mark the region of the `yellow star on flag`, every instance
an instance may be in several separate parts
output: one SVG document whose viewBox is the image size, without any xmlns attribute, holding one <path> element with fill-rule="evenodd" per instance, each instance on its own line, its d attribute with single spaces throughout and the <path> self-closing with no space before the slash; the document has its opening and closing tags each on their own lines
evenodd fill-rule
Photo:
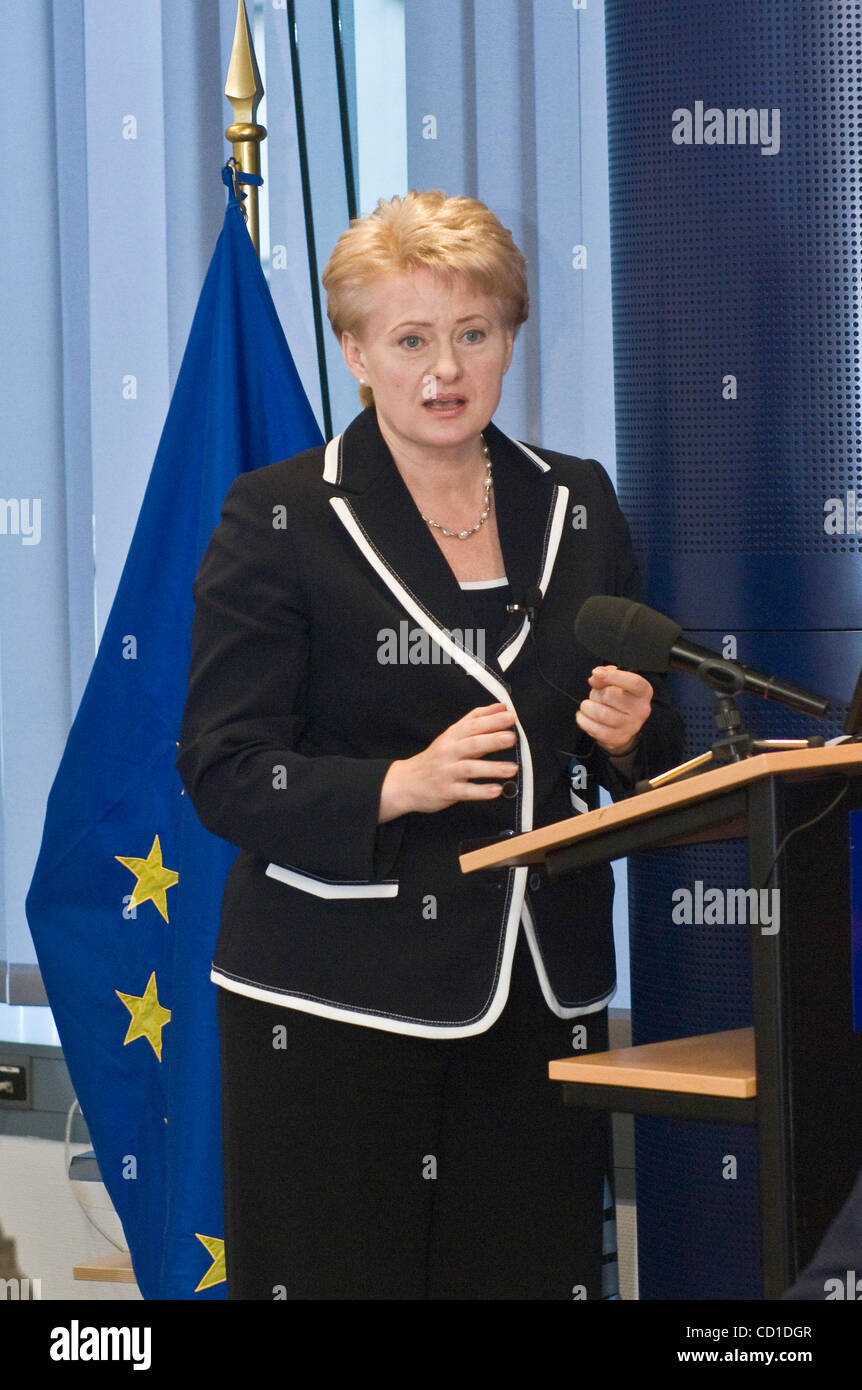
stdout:
<svg viewBox="0 0 862 1390">
<path fill-rule="evenodd" d="M 211 1257 L 213 1262 L 194 1291 L 198 1292 L 226 1281 L 225 1258 L 225 1243 L 224 1239 L 199 1234 L 195 1232 L 197 1238 L 204 1246 Z"/>
<path fill-rule="evenodd" d="M 131 1015 L 131 1021 L 124 1041 L 124 1045 L 140 1037 L 145 1037 L 150 1043 L 159 1061 L 161 1061 L 162 1043 L 161 1030 L 171 1018 L 171 1012 L 161 1006 L 158 1000 L 155 971 L 151 973 L 143 996 L 136 996 L 115 991 Z"/>
<path fill-rule="evenodd" d="M 169 921 L 166 896 L 166 890 L 178 882 L 179 874 L 164 867 L 162 863 L 162 854 L 158 835 L 156 835 L 151 849 L 146 859 L 134 857 L 113 856 L 136 876 L 137 881 L 130 898 L 130 906 L 139 906 L 148 900 L 152 901 L 166 922 Z"/>
</svg>

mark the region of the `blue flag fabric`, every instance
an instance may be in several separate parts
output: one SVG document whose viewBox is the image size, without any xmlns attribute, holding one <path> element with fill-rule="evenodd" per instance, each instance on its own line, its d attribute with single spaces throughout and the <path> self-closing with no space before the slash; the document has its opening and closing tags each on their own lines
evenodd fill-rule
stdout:
<svg viewBox="0 0 862 1390">
<path fill-rule="evenodd" d="M 116 598 L 48 802 L 42 844 L 27 902 L 27 915 L 72 1080 L 94 1145 L 104 1183 L 123 1223 L 139 1288 L 147 1299 L 225 1298 L 216 989 L 209 979 L 223 885 L 236 850 L 201 828 L 174 766 L 186 689 L 193 611 L 192 582 L 234 476 L 322 442 L 235 197 L 231 192 L 223 229 L 213 254 Z"/>
</svg>

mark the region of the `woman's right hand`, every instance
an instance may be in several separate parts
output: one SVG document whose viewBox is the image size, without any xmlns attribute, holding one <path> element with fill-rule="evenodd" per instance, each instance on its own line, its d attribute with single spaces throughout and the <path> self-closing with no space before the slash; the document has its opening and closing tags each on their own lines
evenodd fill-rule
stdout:
<svg viewBox="0 0 862 1390">
<path fill-rule="evenodd" d="M 395 761 L 390 765 L 381 788 L 379 823 L 384 823 L 401 815 L 416 811 L 428 813 L 439 811 L 459 801 L 495 799 L 501 795 L 503 782 L 472 780 L 495 775 L 506 781 L 516 776 L 519 770 L 517 762 L 482 761 L 484 755 L 512 747 L 517 740 L 513 728 L 515 716 L 502 702 L 475 708 L 440 734 L 425 750 L 411 758 Z"/>
</svg>

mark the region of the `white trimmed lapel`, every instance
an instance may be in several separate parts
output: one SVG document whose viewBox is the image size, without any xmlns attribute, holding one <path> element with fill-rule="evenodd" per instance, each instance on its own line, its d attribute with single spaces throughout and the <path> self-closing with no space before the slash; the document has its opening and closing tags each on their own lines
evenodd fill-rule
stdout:
<svg viewBox="0 0 862 1390">
<path fill-rule="evenodd" d="M 460 647 L 449 634 L 473 629 L 473 610 L 426 523 L 422 519 L 380 433 L 374 408 L 368 408 L 326 446 L 323 477 L 337 495 L 330 502 L 347 532 L 407 612 L 415 619 L 418 610 L 423 614 L 422 624 L 451 657 L 477 678 L 480 669 L 489 677 L 481 682 L 500 700 L 501 678 L 523 648 L 529 629 L 528 619 L 516 612 L 503 632 L 497 653 L 488 653 L 486 664 Z M 491 451 L 494 480 L 494 501 L 500 542 L 513 601 L 520 604 L 531 589 L 547 590 L 563 532 L 568 490 L 553 483 L 550 467 L 534 450 L 509 438 L 491 423 L 483 433 Z"/>
<path fill-rule="evenodd" d="M 562 537 L 568 499 L 568 489 L 553 482 L 550 466 L 531 448 L 506 436 L 492 424 L 484 431 L 495 466 L 495 503 L 499 537 L 513 603 L 522 605 L 530 591 L 538 588 L 544 596 L 551 578 Z M 522 651 L 529 632 L 529 617 L 517 612 L 502 637 L 497 657 L 500 670 L 507 671 Z"/>
</svg>

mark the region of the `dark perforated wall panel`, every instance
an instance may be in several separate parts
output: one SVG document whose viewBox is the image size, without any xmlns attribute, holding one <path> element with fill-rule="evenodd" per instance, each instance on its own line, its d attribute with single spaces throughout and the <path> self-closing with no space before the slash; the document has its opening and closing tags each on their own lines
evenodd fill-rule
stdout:
<svg viewBox="0 0 862 1390">
<path fill-rule="evenodd" d="M 760 1297 L 759 1260 L 760 1228 L 757 1201 L 757 1152 L 752 1131 L 739 1126 L 637 1118 L 636 1123 L 636 1160 L 638 1175 L 638 1252 L 639 1296 L 643 1299 L 705 1300 L 726 1299 L 756 1299 Z M 641 1202 L 641 1173 L 660 1170 L 668 1200 Z M 736 1159 L 738 1176 L 733 1182 L 722 1177 L 730 1158 Z M 673 1269 L 668 1268 L 667 1251 L 673 1252 Z M 711 1252 L 706 1263 L 704 1250 Z"/>
<path fill-rule="evenodd" d="M 720 650 L 734 638 L 739 659 L 820 691 L 835 704 L 828 726 L 744 696 L 739 703 L 748 727 L 760 737 L 838 732 L 862 661 L 862 385 L 859 341 L 862 4 L 815 0 L 606 0 L 618 488 L 642 563 L 648 603 L 677 617 L 693 640 Z M 751 1133 L 733 1127 L 639 1121 L 637 1190 L 642 1298 L 756 1298 L 760 1289 L 756 1154 Z M 698 880 L 714 886 L 747 886 L 746 847 L 735 843 L 642 857 L 631 869 L 633 1015 L 637 1041 L 738 1026 L 750 1022 L 749 947 L 745 928 L 673 925 L 671 893 Z M 711 697 L 688 678 L 673 678 L 695 752 L 712 741 Z M 735 1179 L 722 1175 L 722 1157 L 738 1157 Z"/>
<path fill-rule="evenodd" d="M 690 626 L 711 626 L 718 582 L 725 622 L 746 623 L 755 587 L 768 596 L 757 625 L 774 626 L 788 592 L 816 626 L 862 627 L 860 416 L 859 277 L 859 95 L 862 66 L 860 6 L 854 3 L 788 3 L 784 0 L 607 0 L 609 109 L 618 459 L 621 498 L 647 565 L 649 590 L 656 605 L 683 600 L 679 618 Z M 729 144 L 727 110 L 757 112 L 757 142 Z M 683 111 L 691 112 L 691 144 L 674 144 L 673 133 L 685 134 Z M 843 502 L 844 531 L 832 530 L 842 519 L 829 499 Z M 707 114 L 724 112 L 724 129 Z"/>
</svg>

